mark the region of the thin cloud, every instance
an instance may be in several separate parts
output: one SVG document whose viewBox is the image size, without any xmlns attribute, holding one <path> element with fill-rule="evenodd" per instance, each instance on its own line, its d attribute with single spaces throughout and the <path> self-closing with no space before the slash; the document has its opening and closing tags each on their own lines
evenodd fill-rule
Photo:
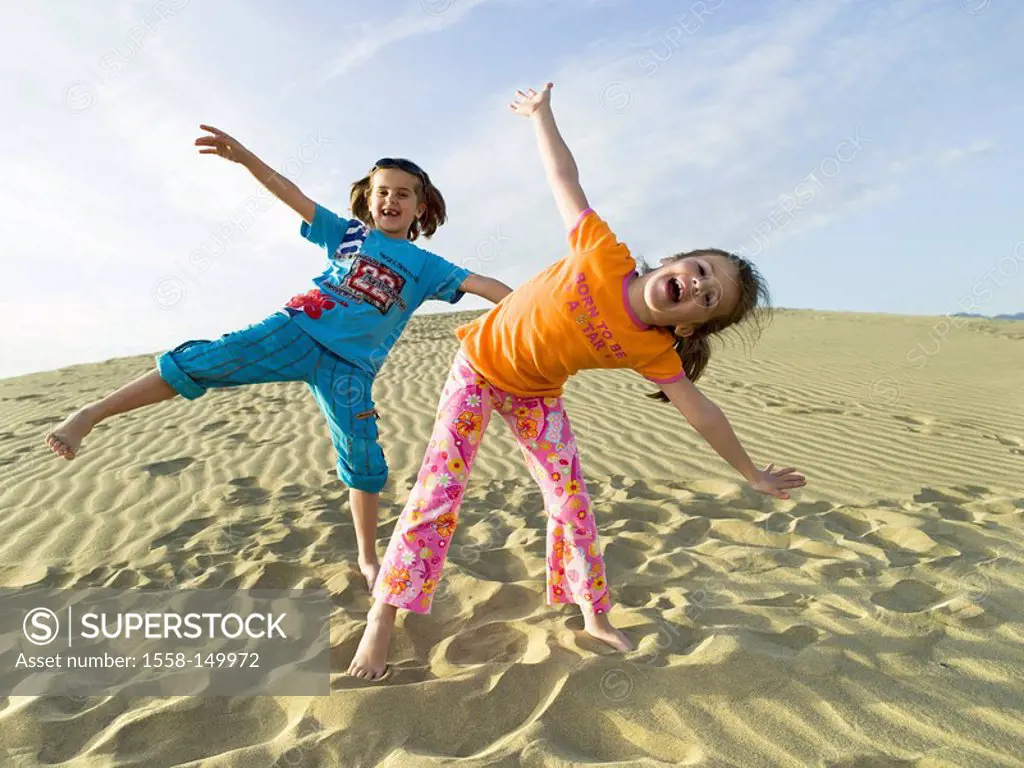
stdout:
<svg viewBox="0 0 1024 768">
<path fill-rule="evenodd" d="M 938 155 L 937 162 L 942 165 L 951 165 L 959 163 L 978 155 L 985 154 L 992 150 L 996 144 L 990 140 L 979 140 L 965 147 L 952 147 L 943 149 Z"/>
<path fill-rule="evenodd" d="M 372 58 L 387 47 L 408 39 L 438 32 L 458 24 L 464 20 L 475 7 L 483 4 L 489 0 L 418 0 L 411 9 L 398 17 L 355 24 L 343 37 L 344 50 L 326 66 L 324 74 L 317 81 L 317 85 L 323 85 L 340 76 L 362 63 Z"/>
</svg>

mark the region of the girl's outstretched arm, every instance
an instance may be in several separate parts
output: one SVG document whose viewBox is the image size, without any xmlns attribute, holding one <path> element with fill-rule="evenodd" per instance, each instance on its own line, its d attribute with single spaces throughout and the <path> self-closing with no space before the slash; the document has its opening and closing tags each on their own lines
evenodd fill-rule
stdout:
<svg viewBox="0 0 1024 768">
<path fill-rule="evenodd" d="M 285 177 L 279 174 L 234 138 L 215 127 L 203 124 L 199 127 L 212 135 L 199 137 L 194 143 L 204 149 L 200 149 L 200 154 L 215 154 L 242 165 L 275 196 L 299 214 L 308 224 L 312 224 L 316 206 L 315 202 L 305 196 L 295 184 Z"/>
<path fill-rule="evenodd" d="M 539 94 L 532 89 L 517 92 L 518 99 L 509 106 L 515 113 L 532 118 L 541 155 L 548 181 L 567 229 L 575 227 L 581 215 L 589 206 L 579 182 L 578 170 L 572 154 L 559 133 L 552 111 L 550 101 L 552 83 L 548 83 Z"/>
<path fill-rule="evenodd" d="M 789 499 L 787 490 L 804 486 L 806 482 L 804 477 L 795 473 L 795 468 L 774 469 L 774 465 L 770 464 L 763 470 L 758 470 L 740 443 L 726 417 L 714 402 L 709 399 L 687 378 L 667 384 L 661 385 L 661 389 L 686 419 L 723 459 L 733 466 L 754 489 L 781 499 Z"/>
<path fill-rule="evenodd" d="M 466 277 L 460 286 L 460 290 L 466 293 L 477 295 L 497 304 L 512 292 L 511 288 L 502 282 L 493 278 L 473 273 Z"/>
</svg>

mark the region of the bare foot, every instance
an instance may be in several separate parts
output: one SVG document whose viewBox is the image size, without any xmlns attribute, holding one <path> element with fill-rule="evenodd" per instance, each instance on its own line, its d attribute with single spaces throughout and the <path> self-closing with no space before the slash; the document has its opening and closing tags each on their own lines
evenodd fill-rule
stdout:
<svg viewBox="0 0 1024 768">
<path fill-rule="evenodd" d="M 348 675 L 367 680 L 377 680 L 383 677 L 388 668 L 387 659 L 390 637 L 393 630 L 397 614 L 397 608 L 377 600 L 369 612 L 367 626 L 348 670 Z"/>
<path fill-rule="evenodd" d="M 624 652 L 632 651 L 634 647 L 624 633 L 613 626 L 607 614 L 596 614 L 591 611 L 589 606 L 582 606 L 586 632 L 592 636 L 617 650 Z"/>
<path fill-rule="evenodd" d="M 47 436 L 46 441 L 51 450 L 60 456 L 68 460 L 74 459 L 84 437 L 88 435 L 95 425 L 94 418 L 90 409 L 86 407 L 81 409 L 69 417 Z"/>
<path fill-rule="evenodd" d="M 381 567 L 376 559 L 370 561 L 360 558 L 358 562 L 358 566 L 360 571 L 367 583 L 368 589 L 372 595 L 375 583 Z"/>
</svg>

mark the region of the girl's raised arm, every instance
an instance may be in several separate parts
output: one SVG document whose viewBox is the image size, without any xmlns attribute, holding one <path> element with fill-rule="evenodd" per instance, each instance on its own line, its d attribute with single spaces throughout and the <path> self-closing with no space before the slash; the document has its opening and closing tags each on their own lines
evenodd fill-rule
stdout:
<svg viewBox="0 0 1024 768">
<path fill-rule="evenodd" d="M 210 134 L 196 139 L 195 144 L 204 148 L 199 150 L 200 154 L 215 154 L 242 165 L 274 195 L 300 215 L 308 224 L 312 225 L 316 207 L 316 203 L 304 195 L 297 185 L 268 166 L 253 153 L 231 136 L 212 126 L 203 124 L 199 127 Z"/>
<path fill-rule="evenodd" d="M 547 177 L 566 228 L 570 230 L 575 227 L 584 211 L 588 209 L 588 202 L 579 182 L 578 169 L 571 153 L 558 131 L 551 108 L 550 99 L 552 83 L 548 83 L 539 94 L 532 89 L 517 91 L 517 100 L 508 106 L 516 113 L 531 118 L 534 126 L 542 159 Z"/>
</svg>

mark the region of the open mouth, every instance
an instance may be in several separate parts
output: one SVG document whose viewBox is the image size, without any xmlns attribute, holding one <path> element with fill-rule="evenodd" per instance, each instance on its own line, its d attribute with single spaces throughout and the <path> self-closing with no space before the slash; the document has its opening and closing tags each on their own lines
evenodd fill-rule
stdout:
<svg viewBox="0 0 1024 768">
<path fill-rule="evenodd" d="M 382 215 L 386 218 L 394 218 L 400 216 L 400 211 L 396 209 L 390 208 L 384 208 L 382 211 Z"/>
<path fill-rule="evenodd" d="M 670 277 L 667 282 L 666 290 L 671 301 L 678 304 L 683 298 L 685 293 L 683 284 L 677 277 Z"/>
</svg>

